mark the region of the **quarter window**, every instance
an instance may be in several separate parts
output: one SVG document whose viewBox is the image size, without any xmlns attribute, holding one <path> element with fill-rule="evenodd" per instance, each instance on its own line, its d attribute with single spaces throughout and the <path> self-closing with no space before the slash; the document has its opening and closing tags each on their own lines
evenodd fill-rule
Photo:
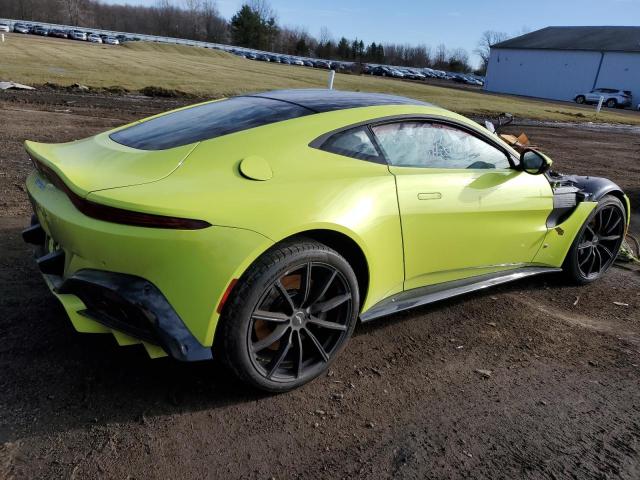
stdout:
<svg viewBox="0 0 640 480">
<path fill-rule="evenodd" d="M 460 129 L 443 124 L 413 121 L 387 124 L 375 126 L 372 129 L 390 165 L 398 166 L 446 169 L 509 169 L 510 165 L 506 154 L 497 148 L 475 136 Z"/>
<path fill-rule="evenodd" d="M 330 152 L 359 159 L 374 161 L 382 161 L 374 144 L 365 127 L 355 128 L 336 133 L 323 143 L 321 149 Z"/>
</svg>

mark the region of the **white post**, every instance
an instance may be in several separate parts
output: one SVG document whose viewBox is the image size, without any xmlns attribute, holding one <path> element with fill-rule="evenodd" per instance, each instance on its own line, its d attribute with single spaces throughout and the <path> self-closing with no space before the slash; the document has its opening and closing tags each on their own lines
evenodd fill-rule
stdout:
<svg viewBox="0 0 640 480">
<path fill-rule="evenodd" d="M 3 44 L 5 41 L 5 36 L 3 32 L 1 35 L 1 40 Z"/>
<path fill-rule="evenodd" d="M 328 89 L 331 90 L 333 89 L 333 85 L 335 76 L 335 72 L 334 70 L 330 70 L 329 72 L 328 83 Z"/>
<path fill-rule="evenodd" d="M 601 111 L 604 101 L 604 96 L 600 96 L 600 98 L 598 104 L 596 108 L 596 116 Z"/>
</svg>

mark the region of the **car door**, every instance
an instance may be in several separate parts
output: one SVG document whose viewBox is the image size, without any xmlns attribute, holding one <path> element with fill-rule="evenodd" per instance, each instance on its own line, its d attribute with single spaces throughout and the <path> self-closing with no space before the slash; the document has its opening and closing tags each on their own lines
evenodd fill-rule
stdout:
<svg viewBox="0 0 640 480">
<path fill-rule="evenodd" d="M 412 120 L 375 125 L 371 127 L 380 148 L 388 160 L 390 172 L 395 176 L 402 230 L 405 266 L 405 290 L 526 265 L 531 262 L 541 246 L 547 230 L 546 223 L 553 204 L 551 187 L 544 175 L 531 175 L 513 168 L 506 150 L 488 136 L 465 126 L 434 121 Z"/>
<path fill-rule="evenodd" d="M 600 89 L 596 89 L 594 90 L 593 90 L 589 93 L 586 96 L 587 101 L 595 103 L 599 102 L 600 97 L 604 95 L 603 91 Z"/>
</svg>

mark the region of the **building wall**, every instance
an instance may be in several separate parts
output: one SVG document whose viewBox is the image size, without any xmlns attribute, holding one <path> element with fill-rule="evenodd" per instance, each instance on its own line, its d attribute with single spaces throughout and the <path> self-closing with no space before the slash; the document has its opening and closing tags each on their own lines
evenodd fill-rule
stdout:
<svg viewBox="0 0 640 480">
<path fill-rule="evenodd" d="M 633 91 L 634 97 L 634 107 L 640 103 L 640 54 L 608 52 L 603 55 L 599 52 L 539 50 L 492 49 L 486 77 L 485 90 L 493 92 L 506 93 L 558 100 L 572 101 L 578 93 L 591 91 L 594 87 L 616 88 Z M 602 60 L 602 65 L 598 76 L 599 65 Z"/>
<path fill-rule="evenodd" d="M 640 53 L 624 53 L 610 52 L 605 53 L 601 70 L 596 86 L 596 88 L 618 88 L 622 90 L 630 90 L 633 94 L 633 105 L 635 109 L 640 103 Z"/>
</svg>

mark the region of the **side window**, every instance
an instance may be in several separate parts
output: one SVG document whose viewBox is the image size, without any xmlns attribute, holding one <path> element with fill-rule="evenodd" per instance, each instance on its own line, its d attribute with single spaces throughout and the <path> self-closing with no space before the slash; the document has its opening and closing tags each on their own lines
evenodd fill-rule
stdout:
<svg viewBox="0 0 640 480">
<path fill-rule="evenodd" d="M 368 160 L 378 162 L 383 162 L 365 127 L 358 127 L 352 129 L 346 130 L 335 134 L 322 144 L 321 149 L 330 152 L 358 159 Z"/>
<path fill-rule="evenodd" d="M 442 124 L 422 122 L 401 122 L 381 125 L 373 127 L 373 131 L 390 164 L 396 166 L 448 169 L 510 169 L 510 164 L 505 153 L 495 147 L 473 135 L 462 130 Z"/>
</svg>

